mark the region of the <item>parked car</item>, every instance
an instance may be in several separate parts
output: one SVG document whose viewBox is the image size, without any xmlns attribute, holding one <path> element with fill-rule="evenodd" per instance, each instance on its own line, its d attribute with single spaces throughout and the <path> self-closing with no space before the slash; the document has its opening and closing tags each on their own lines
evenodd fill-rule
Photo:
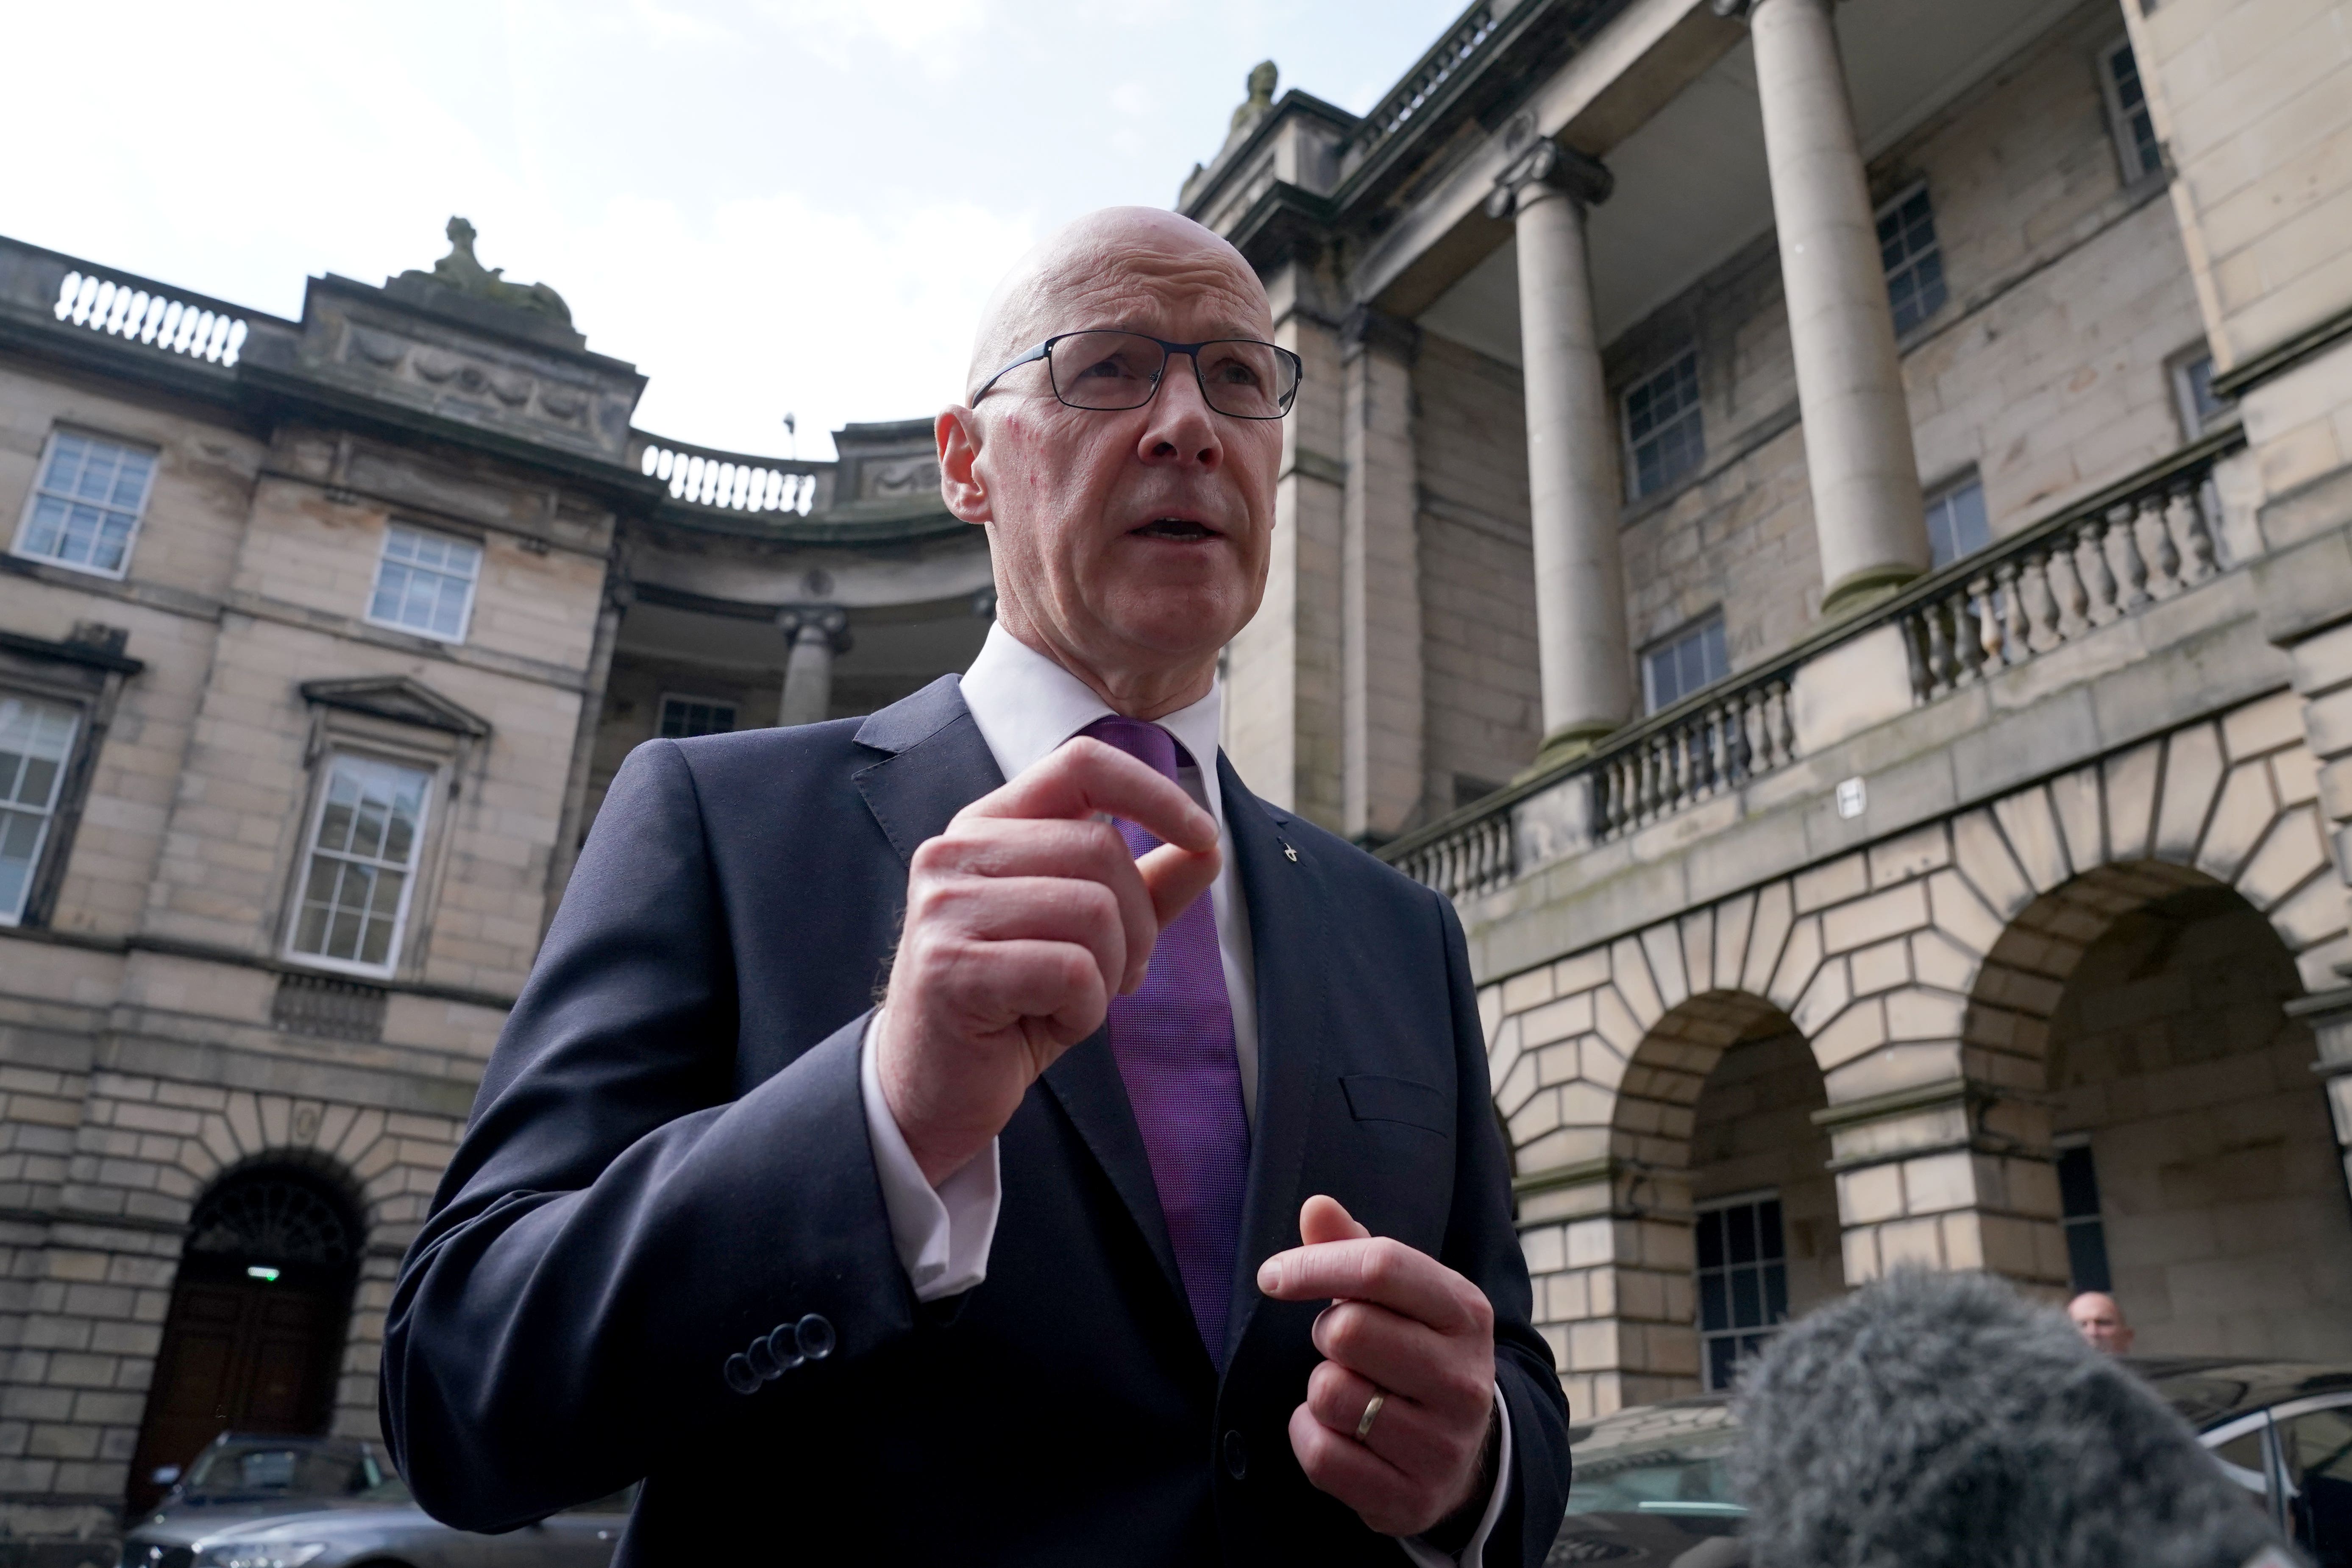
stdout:
<svg viewBox="0 0 2352 1568">
<path fill-rule="evenodd" d="M 424 1514 L 374 1445 L 339 1439 L 226 1433 L 188 1465 L 184 1477 L 159 1473 L 156 1479 L 173 1486 L 158 1507 L 129 1531 L 120 1559 L 121 1568 L 608 1568 L 634 1500 L 634 1488 L 510 1532 L 487 1536 L 453 1530 Z"/>
<path fill-rule="evenodd" d="M 1567 1517 L 1545 1568 L 1602 1563 L 1675 1568 L 1741 1568 L 1748 1560 L 1738 1534 L 1745 1511 L 1729 1489 L 1728 1461 L 1738 1433 L 1726 1396 L 1715 1394 L 1629 1408 L 1571 1431 L 1574 1474 Z M 2195 1430 L 2227 1474 L 2280 1524 L 2318 1568 L 2352 1568 L 2352 1366 L 2182 1358 L 2126 1358 Z"/>
</svg>

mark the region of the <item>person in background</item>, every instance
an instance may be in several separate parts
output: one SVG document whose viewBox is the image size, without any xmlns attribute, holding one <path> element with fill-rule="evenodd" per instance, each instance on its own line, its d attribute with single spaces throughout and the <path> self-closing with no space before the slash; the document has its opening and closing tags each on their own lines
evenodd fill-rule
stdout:
<svg viewBox="0 0 2352 1568">
<path fill-rule="evenodd" d="M 2136 1335 L 2115 1298 L 2107 1293 L 2095 1290 L 2079 1293 L 2069 1303 L 2066 1313 L 2084 1340 L 2095 1348 L 2115 1355 L 2129 1354 Z"/>
</svg>

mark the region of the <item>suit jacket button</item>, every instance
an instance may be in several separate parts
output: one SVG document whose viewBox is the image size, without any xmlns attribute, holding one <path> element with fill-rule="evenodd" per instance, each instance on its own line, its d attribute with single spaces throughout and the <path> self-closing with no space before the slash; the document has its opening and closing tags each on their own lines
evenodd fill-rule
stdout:
<svg viewBox="0 0 2352 1568">
<path fill-rule="evenodd" d="M 1224 1433 L 1222 1442 L 1222 1449 L 1224 1467 L 1230 1477 L 1236 1481 L 1245 1479 L 1247 1471 L 1247 1456 L 1245 1443 L 1242 1434 L 1237 1430 L 1230 1429 Z"/>
<path fill-rule="evenodd" d="M 723 1375 L 729 1386 L 740 1394 L 754 1394 L 762 1384 L 763 1381 L 744 1354 L 737 1353 L 727 1358 L 723 1369 Z"/>
<path fill-rule="evenodd" d="M 793 1330 L 793 1337 L 800 1355 L 810 1361 L 822 1361 L 832 1352 L 836 1343 L 835 1332 L 832 1324 L 822 1315 L 810 1313 L 800 1319 Z"/>
</svg>

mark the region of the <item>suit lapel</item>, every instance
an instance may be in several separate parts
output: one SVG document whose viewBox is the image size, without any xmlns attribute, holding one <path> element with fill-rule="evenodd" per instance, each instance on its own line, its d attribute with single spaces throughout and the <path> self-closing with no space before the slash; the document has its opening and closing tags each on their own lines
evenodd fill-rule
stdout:
<svg viewBox="0 0 2352 1568">
<path fill-rule="evenodd" d="M 958 811 L 1005 782 L 961 695 L 956 677 L 949 676 L 874 715 L 858 730 L 857 742 L 889 754 L 854 775 L 867 805 L 904 862 L 920 844 L 942 832 Z M 1043 1079 L 1134 1220 L 1180 1303 L 1185 1297 L 1149 1162 L 1105 1028 L 1067 1050 L 1047 1069 Z"/>
<path fill-rule="evenodd" d="M 855 738 L 859 744 L 888 754 L 853 775 L 857 788 L 904 864 L 921 844 L 942 832 L 958 811 L 1006 782 L 960 693 L 958 678 L 950 674 L 866 719 Z"/>
<path fill-rule="evenodd" d="M 1311 1128 L 1314 1090 L 1321 1058 L 1325 962 L 1329 951 L 1323 925 L 1320 871 L 1309 852 L 1297 849 L 1297 835 L 1285 835 L 1275 816 L 1243 786 L 1229 763 L 1220 754 L 1218 777 L 1249 915 L 1256 979 L 1259 1089 L 1229 1322 L 1228 1365 L 1262 1298 L 1255 1285 L 1256 1269 L 1268 1255 L 1297 1245 L 1298 1180 Z"/>
</svg>

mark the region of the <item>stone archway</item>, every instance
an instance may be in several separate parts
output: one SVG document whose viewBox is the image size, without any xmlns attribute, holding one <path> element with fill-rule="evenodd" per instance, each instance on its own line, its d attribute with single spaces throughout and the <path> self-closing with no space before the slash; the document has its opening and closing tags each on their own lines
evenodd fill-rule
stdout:
<svg viewBox="0 0 2352 1568">
<path fill-rule="evenodd" d="M 324 1433 L 331 1420 L 348 1320 L 366 1242 L 355 1181 L 330 1161 L 283 1154 L 242 1162 L 209 1185 L 195 1205 L 170 1300 L 130 1473 L 126 1501 L 133 1515 L 150 1508 L 196 1454 L 224 1430 L 309 1435 Z"/>
<path fill-rule="evenodd" d="M 1725 1045 L 1762 1009 L 1778 1009 L 1809 1042 L 1828 1100 L 1815 1119 L 1831 1142 L 1842 1227 L 1843 1279 L 1857 1284 L 1902 1263 L 1992 1269 L 2054 1296 L 2068 1280 L 2043 1086 L 2050 1013 L 2066 964 L 2120 911 L 2197 877 L 2228 887 L 2269 921 L 2307 989 L 2325 987 L 2352 952 L 2343 885 L 2332 868 L 2316 805 L 2316 773 L 2292 693 L 2280 693 L 1736 891 L 1727 892 L 1486 985 L 1480 994 L 1498 1104 L 1514 1152 L 1522 1231 L 1543 1325 L 1579 1409 L 1602 1410 L 1685 1388 L 1682 1355 L 1621 1297 L 1617 1283 L 1688 1275 L 1688 1231 L 1665 1219 L 1663 1201 L 1636 1202 L 1631 1184 L 1686 1163 L 1695 1094 Z"/>
</svg>

